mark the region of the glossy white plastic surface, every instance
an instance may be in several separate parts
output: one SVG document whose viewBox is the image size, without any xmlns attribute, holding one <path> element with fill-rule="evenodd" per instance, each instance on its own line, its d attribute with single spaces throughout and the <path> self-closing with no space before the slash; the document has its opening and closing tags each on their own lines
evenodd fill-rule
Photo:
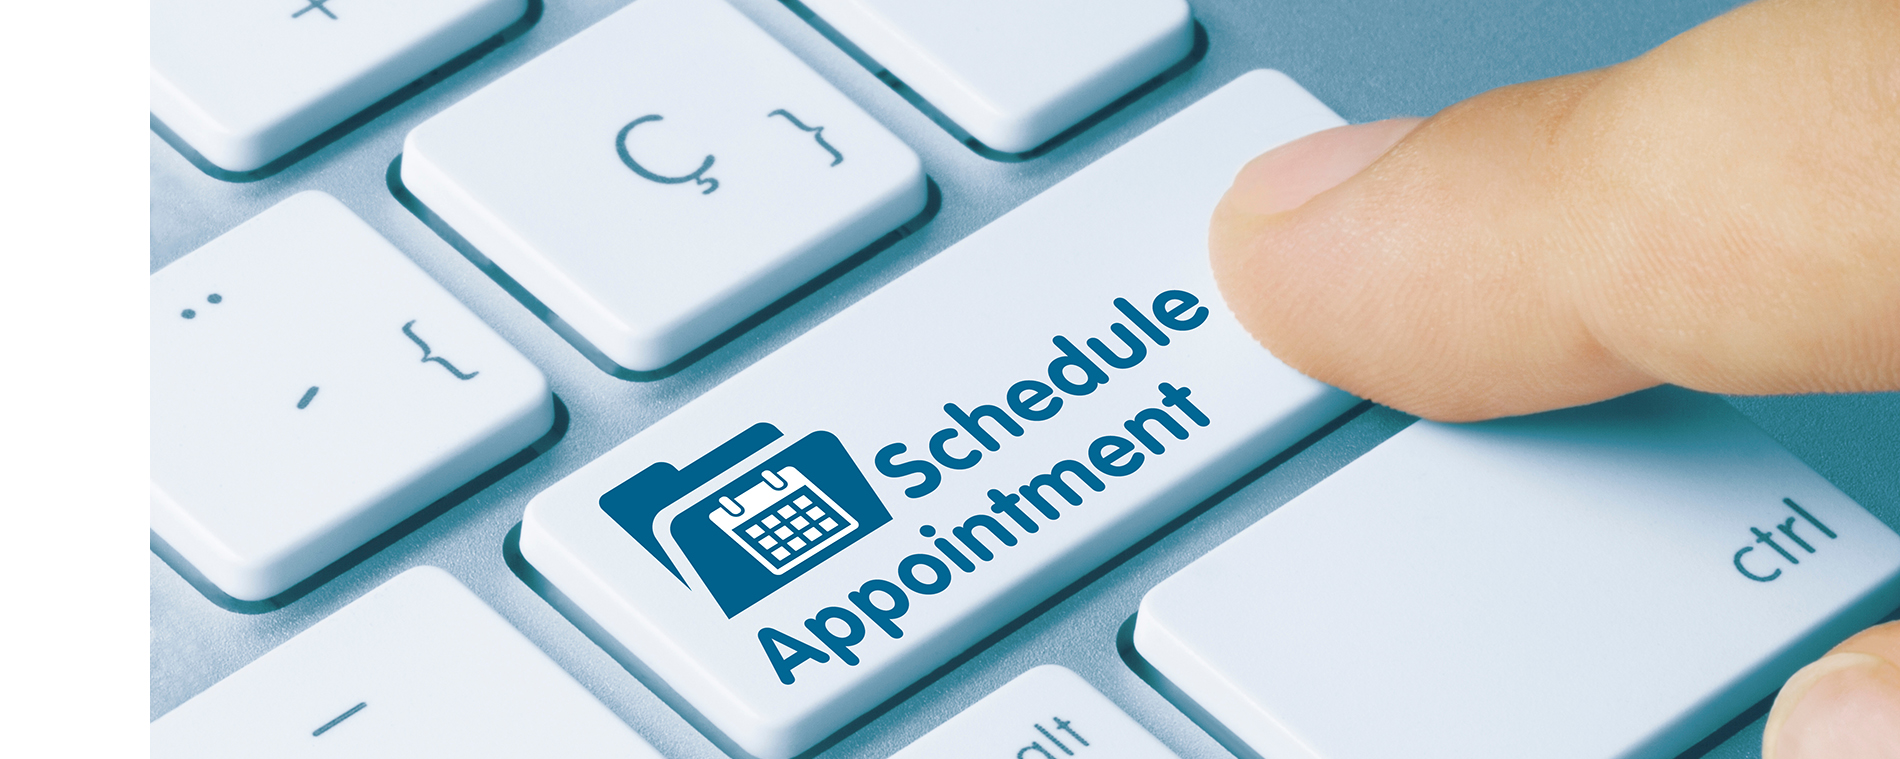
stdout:
<svg viewBox="0 0 1900 759">
<path fill-rule="evenodd" d="M 914 0 L 803 0 L 804 4 L 984 145 L 1008 153 L 1027 152 L 1183 59 L 1193 47 L 1193 22 L 1184 0 L 963 0 L 959 2 L 918 2 Z"/>
<path fill-rule="evenodd" d="M 152 757 L 168 759 L 211 759 L 248 757 L 329 757 L 356 759 L 410 759 L 414 757 L 571 757 L 575 759 L 661 759 L 657 752 L 494 611 L 442 569 L 425 566 L 406 571 L 152 723 Z"/>
<path fill-rule="evenodd" d="M 738 745 L 762 759 L 786 759 L 810 746 L 1352 406 L 1354 398 L 1293 372 L 1259 347 L 1219 302 L 1206 256 L 1206 218 L 1239 166 L 1266 149 L 1341 121 L 1282 73 L 1248 73 L 876 292 L 538 495 L 525 514 L 520 545 L 526 559 Z M 834 503 L 858 511 L 856 532 L 817 552 L 783 533 L 797 566 L 777 575 L 736 545 L 781 511 L 792 527 Z M 794 504 L 804 479 L 824 493 L 790 511 L 752 496 L 760 482 Z M 868 588 L 871 606 L 907 609 L 883 627 L 850 598 Z M 813 629 L 861 641 L 832 648 Z M 644 498 L 646 511 L 608 513 Z M 985 418 L 960 423 L 950 407 Z M 723 534 L 723 511 L 738 530 Z M 750 439 L 763 423 L 777 431 Z"/>
<path fill-rule="evenodd" d="M 401 172 L 406 187 L 444 222 L 542 302 L 615 365 L 635 371 L 658 370 L 917 215 L 926 203 L 926 181 L 915 153 L 745 17 L 719 0 L 644 0 L 630 5 L 420 125 L 405 140 Z"/>
<path fill-rule="evenodd" d="M 1027 671 L 891 757 L 895 759 L 967 759 L 975 757 L 1038 759 L 1176 759 L 1176 755 L 1074 672 L 1060 666 L 1044 665 Z"/>
<path fill-rule="evenodd" d="M 1674 757 L 1773 691 L 1795 670 L 1900 603 L 1900 537 L 1718 399 L 1666 388 L 1588 407 L 1468 426 L 1419 421 L 1148 592 L 1133 632 L 1138 653 L 1257 754 L 1278 759 L 1370 759 L 1395 756 L 1503 759 L 1531 754 L 1556 759 L 1664 759 Z"/>
<path fill-rule="evenodd" d="M 152 114 L 216 166 L 232 172 L 252 172 L 509 26 L 526 12 L 527 0 L 404 0 L 400 3 L 341 0 L 262 2 L 255 0 L 152 0 Z"/>
<path fill-rule="evenodd" d="M 537 440 L 553 425 L 553 399 L 542 372 L 332 196 L 312 191 L 294 196 L 152 275 L 152 530 L 207 579 L 236 600 L 254 601 L 272 597 Z"/>
</svg>

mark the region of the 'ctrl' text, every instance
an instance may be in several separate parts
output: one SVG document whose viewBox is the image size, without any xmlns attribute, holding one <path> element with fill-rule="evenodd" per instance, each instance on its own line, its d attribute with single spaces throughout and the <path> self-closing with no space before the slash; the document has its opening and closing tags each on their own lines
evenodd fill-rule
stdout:
<svg viewBox="0 0 1900 759">
<path fill-rule="evenodd" d="M 1765 546 L 1779 556 L 1748 556 L 1757 547 L 1752 545 L 1741 548 L 1733 555 L 1733 564 L 1742 575 L 1757 582 L 1770 582 L 1783 575 L 1782 565 L 1793 566 L 1801 563 L 1795 550 L 1810 554 L 1816 553 L 1821 536 L 1831 541 L 1838 537 L 1835 532 L 1790 498 L 1784 498 L 1783 502 L 1794 514 L 1767 531 L 1751 526 L 1750 531 L 1755 537 L 1755 543 Z M 1799 524 L 1797 520 L 1804 520 L 1806 525 Z M 1782 540 L 1777 541 L 1777 532 Z"/>
</svg>

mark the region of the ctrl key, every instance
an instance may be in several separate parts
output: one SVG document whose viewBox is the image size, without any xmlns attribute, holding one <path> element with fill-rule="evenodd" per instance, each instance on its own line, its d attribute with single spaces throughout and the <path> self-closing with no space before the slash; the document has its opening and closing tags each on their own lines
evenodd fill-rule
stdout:
<svg viewBox="0 0 1900 759">
<path fill-rule="evenodd" d="M 1173 759 L 1177 756 L 1074 672 L 1056 665 L 1045 665 L 1029 670 L 892 756 L 891 759 L 965 759 L 969 757 L 1044 759 Z"/>
<path fill-rule="evenodd" d="M 399 575 L 155 721 L 151 731 L 152 757 L 192 758 L 309 756 L 393 759 L 423 756 L 464 757 L 482 756 L 661 759 L 658 753 L 514 628 L 447 573 L 434 567 L 417 567 Z"/>
<path fill-rule="evenodd" d="M 1420 422 L 1406 429 L 1153 589 L 1142 602 L 1134 634 L 1135 649 L 1178 689 L 1256 754 L 1277 759 L 1368 759 L 1393 756 L 1515 759 L 1532 746 L 1552 759 L 1664 759 L 1675 757 L 1774 691 L 1795 670 L 1900 604 L 1900 537 L 1718 399 L 1665 388 L 1583 408 L 1465 426 Z"/>
</svg>

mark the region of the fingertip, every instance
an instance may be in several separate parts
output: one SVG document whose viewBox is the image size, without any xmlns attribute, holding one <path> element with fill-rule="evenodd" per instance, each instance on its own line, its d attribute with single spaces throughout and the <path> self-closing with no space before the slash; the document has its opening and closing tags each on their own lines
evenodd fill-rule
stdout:
<svg viewBox="0 0 1900 759">
<path fill-rule="evenodd" d="M 1297 347 L 1275 341 L 1297 340 L 1299 335 L 1283 335 L 1272 326 L 1277 320 L 1270 314 L 1301 282 L 1304 266 L 1286 257 L 1312 252 L 1304 246 L 1260 246 L 1262 232 L 1271 218 L 1303 206 L 1317 195 L 1334 188 L 1365 169 L 1417 127 L 1423 119 L 1403 118 L 1333 128 L 1307 135 L 1257 156 L 1241 169 L 1214 211 L 1209 238 L 1211 262 L 1220 292 L 1255 339 L 1276 353 L 1300 354 Z"/>
<path fill-rule="evenodd" d="M 1223 202 L 1243 211 L 1258 214 L 1282 213 L 1299 207 L 1315 196 L 1338 185 L 1368 167 L 1424 121 L 1418 118 L 1397 118 L 1361 124 L 1338 127 L 1311 134 L 1276 148 L 1250 161 L 1237 175 Z"/>
<path fill-rule="evenodd" d="M 1301 137 L 1259 155 L 1242 167 L 1214 211 L 1210 234 L 1210 252 L 1223 289 L 1238 282 L 1247 263 L 1249 244 L 1267 218 L 1299 208 L 1318 195 L 1341 184 L 1370 165 L 1424 121 L 1417 118 L 1400 118 L 1328 129 Z"/>
<path fill-rule="evenodd" d="M 1860 633 L 1818 660 L 1796 672 L 1778 694 L 1769 714 L 1763 736 L 1762 759 L 1870 759 L 1892 757 L 1894 748 L 1900 746 L 1900 667 L 1894 660 L 1900 653 L 1900 624 L 1888 623 Z"/>
<path fill-rule="evenodd" d="M 1395 119 L 1318 132 L 1258 157 L 1241 170 L 1216 210 L 1208 241 L 1217 286 L 1241 324 L 1278 359 L 1309 376 L 1365 398 L 1430 419 L 1472 421 L 1597 402 L 1658 383 L 1603 348 L 1560 295 L 1565 262 L 1544 252 L 1550 240 L 1524 231 L 1565 213 L 1560 199 L 1541 183 L 1545 175 L 1523 170 L 1545 159 L 1544 121 L 1522 113 L 1523 90 L 1574 92 L 1575 80 L 1554 80 L 1473 99 L 1431 119 Z M 1561 97 L 1536 99 L 1547 110 L 1561 110 Z"/>
</svg>

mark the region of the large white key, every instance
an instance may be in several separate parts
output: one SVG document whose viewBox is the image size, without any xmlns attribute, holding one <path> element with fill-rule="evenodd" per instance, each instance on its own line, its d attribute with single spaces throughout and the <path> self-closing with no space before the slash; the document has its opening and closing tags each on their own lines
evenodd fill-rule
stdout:
<svg viewBox="0 0 1900 759">
<path fill-rule="evenodd" d="M 1045 665 L 1029 670 L 892 756 L 891 759 L 965 759 L 972 757 L 1036 759 L 1177 759 L 1175 754 L 1076 674 L 1061 666 Z"/>
<path fill-rule="evenodd" d="M 331 757 L 354 759 L 409 759 L 413 757 L 570 757 L 576 759 L 660 759 L 659 754 L 542 652 L 446 572 L 427 566 L 408 570 L 156 720 L 152 725 L 153 757 L 203 759 L 266 757 Z"/>
<path fill-rule="evenodd" d="M 1535 754 L 1556 759 L 1666 759 L 1677 755 L 1779 686 L 1794 670 L 1900 603 L 1900 538 L 1718 399 L 1666 388 L 1586 408 L 1464 426 L 1419 421 L 1151 590 L 1140 607 L 1133 639 L 1142 656 L 1259 755 L 1281 759 L 1369 759 L 1392 756 L 1503 759 Z"/>
<path fill-rule="evenodd" d="M 1263 150 L 1342 121 L 1282 74 L 1249 73 L 927 262 L 543 492 L 529 503 L 520 548 L 533 565 L 737 744 L 762 759 L 794 756 L 1351 406 L 1352 397 L 1301 376 L 1260 349 L 1219 301 L 1206 257 L 1206 218 L 1239 167 Z"/>
<path fill-rule="evenodd" d="M 1193 47 L 1193 22 L 1184 0 L 964 0 L 960 2 L 918 2 L 914 0 L 804 0 L 804 4 L 984 145 L 1008 153 L 1029 151 L 1183 59 Z"/>
<path fill-rule="evenodd" d="M 153 115 L 214 165 L 236 173 L 259 168 L 495 34 L 523 16 L 527 0 L 404 0 L 398 3 L 369 0 L 154 0 L 152 5 L 151 106 Z"/>
<path fill-rule="evenodd" d="M 720 0 L 640 0 L 420 125 L 406 138 L 401 179 L 420 201 L 571 326 L 578 335 L 616 365 L 639 372 L 660 369 L 922 212 L 928 195 L 920 161 L 910 149 L 756 26 Z"/>
<path fill-rule="evenodd" d="M 541 372 L 354 214 L 329 195 L 308 191 L 288 199 L 152 275 L 152 530 L 222 592 L 243 601 L 263 600 L 279 593 L 545 435 L 553 423 L 553 398 Z"/>
</svg>

